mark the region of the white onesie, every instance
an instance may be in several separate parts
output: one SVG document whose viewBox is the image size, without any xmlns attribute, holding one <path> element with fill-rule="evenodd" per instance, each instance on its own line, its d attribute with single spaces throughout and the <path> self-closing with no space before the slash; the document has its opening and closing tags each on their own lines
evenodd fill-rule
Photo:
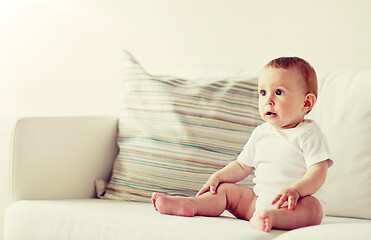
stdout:
<svg viewBox="0 0 371 240">
<path fill-rule="evenodd" d="M 277 129 L 268 123 L 264 123 L 260 126 L 256 127 L 247 143 L 237 159 L 241 163 L 255 168 L 255 177 L 252 181 L 256 184 L 253 189 L 254 193 L 258 197 L 255 208 L 255 212 L 274 208 L 271 203 L 278 193 L 303 177 L 309 167 L 314 164 L 330 159 L 330 156 L 326 139 L 319 127 L 313 120 L 305 120 L 294 128 L 288 129 Z M 313 196 L 316 197 L 324 208 L 326 203 L 325 198 L 325 183 Z M 329 167 L 333 164 L 333 160 L 329 160 Z"/>
</svg>

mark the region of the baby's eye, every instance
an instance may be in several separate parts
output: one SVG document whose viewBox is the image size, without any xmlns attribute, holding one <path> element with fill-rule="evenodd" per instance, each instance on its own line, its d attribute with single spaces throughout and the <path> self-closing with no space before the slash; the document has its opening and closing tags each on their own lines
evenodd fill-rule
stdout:
<svg viewBox="0 0 371 240">
<path fill-rule="evenodd" d="M 267 95 L 266 94 L 266 91 L 264 90 L 260 90 L 260 94 L 263 96 Z"/>
<path fill-rule="evenodd" d="M 278 89 L 276 91 L 276 95 L 281 96 L 279 95 L 283 95 L 284 92 L 282 90 Z"/>
</svg>

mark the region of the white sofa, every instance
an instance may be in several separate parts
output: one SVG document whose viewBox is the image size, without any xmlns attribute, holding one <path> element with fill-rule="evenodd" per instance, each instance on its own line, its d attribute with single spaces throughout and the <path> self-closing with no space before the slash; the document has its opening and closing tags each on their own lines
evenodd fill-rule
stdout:
<svg viewBox="0 0 371 240">
<path fill-rule="evenodd" d="M 247 221 L 239 220 L 224 212 L 223 217 L 211 218 L 198 216 L 193 218 L 171 216 L 158 214 L 149 203 L 97 199 L 94 182 L 98 179 L 109 181 L 115 158 L 118 153 L 116 141 L 119 117 L 112 116 L 2 117 L 0 125 L 1 136 L 1 188 L 3 195 L 1 199 L 1 214 L 4 218 L 4 240 L 33 239 L 38 240 L 75 239 L 213 239 L 371 239 L 371 200 L 370 185 L 371 156 L 369 144 L 371 140 L 371 71 L 354 72 L 350 71 L 341 71 L 319 77 L 319 101 L 310 116 L 318 122 L 327 136 L 334 160 L 334 166 L 329 170 L 328 183 L 329 195 L 328 214 L 321 225 L 303 228 L 287 232 L 276 230 L 266 233 L 252 229 Z"/>
<path fill-rule="evenodd" d="M 371 221 L 353 218 L 325 217 L 323 225 L 301 229 L 286 233 L 282 231 L 274 230 L 268 234 L 251 229 L 248 222 L 235 219 L 227 214 L 223 217 L 217 218 L 208 218 L 204 217 L 186 218 L 162 215 L 158 214 L 153 208 L 151 204 L 95 199 L 94 179 L 102 178 L 108 180 L 114 158 L 117 153 L 116 142 L 117 117 L 96 116 L 98 117 L 31 117 L 15 118 L 11 123 L 10 142 L 11 146 L 8 152 L 10 157 L 8 177 L 9 198 L 7 202 L 12 203 L 7 209 L 5 216 L 5 240 L 26 239 L 81 239 L 242 239 L 272 239 L 278 236 L 282 239 L 350 239 L 355 236 L 359 239 L 370 239 L 371 229 Z M 3 180 L 7 179 L 2 175 Z"/>
</svg>

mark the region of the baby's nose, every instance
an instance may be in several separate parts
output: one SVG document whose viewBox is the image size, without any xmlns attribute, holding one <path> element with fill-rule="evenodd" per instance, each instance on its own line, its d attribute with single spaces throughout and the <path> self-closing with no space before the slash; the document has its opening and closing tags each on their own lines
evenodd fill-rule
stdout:
<svg viewBox="0 0 371 240">
<path fill-rule="evenodd" d="M 274 106 L 274 102 L 272 98 L 271 97 L 267 98 L 266 106 L 267 105 Z"/>
</svg>

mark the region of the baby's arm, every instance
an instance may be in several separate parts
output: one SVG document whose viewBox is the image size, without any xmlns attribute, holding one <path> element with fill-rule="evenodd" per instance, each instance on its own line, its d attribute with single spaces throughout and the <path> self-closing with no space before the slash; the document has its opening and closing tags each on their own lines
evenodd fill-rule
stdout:
<svg viewBox="0 0 371 240">
<path fill-rule="evenodd" d="M 288 188 L 281 191 L 273 201 L 272 204 L 277 204 L 277 208 L 281 208 L 286 201 L 288 204 L 288 209 L 294 209 L 300 197 L 302 197 L 314 194 L 323 184 L 326 178 L 327 174 L 328 164 L 328 159 L 319 163 L 313 165 L 309 167 L 305 175 L 298 181 L 293 184 Z"/>
<path fill-rule="evenodd" d="M 216 191 L 220 183 L 227 182 L 231 183 L 235 183 L 240 181 L 247 177 L 253 170 L 253 167 L 250 167 L 240 163 L 237 161 L 233 161 L 226 166 L 220 170 L 211 175 L 211 176 L 208 180 L 203 186 L 197 194 L 196 196 L 199 196 L 206 192 L 210 190 L 211 194 L 216 194 Z"/>
</svg>

